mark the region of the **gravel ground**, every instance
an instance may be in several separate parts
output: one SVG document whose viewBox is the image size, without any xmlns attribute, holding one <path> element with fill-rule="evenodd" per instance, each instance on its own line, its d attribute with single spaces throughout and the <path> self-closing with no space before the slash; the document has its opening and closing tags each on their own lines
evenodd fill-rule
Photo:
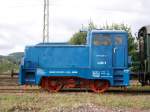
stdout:
<svg viewBox="0 0 150 112">
<path fill-rule="evenodd" d="M 150 110 L 143 110 L 137 109 L 123 108 L 119 108 L 115 107 L 111 108 L 100 106 L 99 106 L 92 104 L 84 104 L 75 108 L 70 109 L 66 108 L 58 107 L 60 108 L 49 109 L 49 111 L 54 112 L 150 112 Z"/>
</svg>

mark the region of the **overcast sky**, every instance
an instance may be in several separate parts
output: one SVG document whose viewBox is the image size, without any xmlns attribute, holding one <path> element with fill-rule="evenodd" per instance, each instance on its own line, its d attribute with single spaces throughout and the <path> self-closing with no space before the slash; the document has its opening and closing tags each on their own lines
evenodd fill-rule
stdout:
<svg viewBox="0 0 150 112">
<path fill-rule="evenodd" d="M 87 25 L 91 19 L 98 26 L 107 24 L 118 23 L 123 23 L 131 26 L 133 35 L 141 26 L 150 24 L 150 0 L 50 0 L 50 41 L 55 42 L 63 42 L 68 41 L 72 34 L 76 32 L 81 28 L 82 24 Z M 43 0 L 0 0 L 0 55 L 6 55 L 10 53 L 19 51 L 23 51 L 26 45 L 33 45 L 37 43 L 42 42 L 43 17 Z"/>
</svg>

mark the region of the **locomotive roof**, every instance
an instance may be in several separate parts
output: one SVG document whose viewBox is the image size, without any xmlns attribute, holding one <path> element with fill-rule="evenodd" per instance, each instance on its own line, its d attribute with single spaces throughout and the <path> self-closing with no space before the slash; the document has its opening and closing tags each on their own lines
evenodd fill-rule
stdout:
<svg viewBox="0 0 150 112">
<path fill-rule="evenodd" d="M 150 25 L 146 25 L 148 26 L 144 26 L 139 29 L 138 34 L 138 38 L 139 38 L 144 35 L 146 34 L 150 34 Z"/>
<path fill-rule="evenodd" d="M 141 30 L 146 30 L 146 33 L 149 34 L 150 34 L 150 25 L 146 25 L 148 26 L 144 26 L 140 28 L 139 32 L 143 31 Z"/>
<path fill-rule="evenodd" d="M 90 32 L 95 33 L 126 33 L 126 31 L 122 30 L 93 30 Z"/>
<path fill-rule="evenodd" d="M 144 27 L 146 28 L 148 34 L 150 34 L 150 25 Z"/>
<path fill-rule="evenodd" d="M 66 47 L 64 46 L 68 47 L 66 46 L 79 47 L 87 47 L 87 44 L 79 45 L 75 45 L 67 43 L 41 43 L 37 44 L 33 46 L 26 46 L 29 47 L 43 47 L 54 46 L 58 47 L 56 46 L 61 46 Z"/>
</svg>

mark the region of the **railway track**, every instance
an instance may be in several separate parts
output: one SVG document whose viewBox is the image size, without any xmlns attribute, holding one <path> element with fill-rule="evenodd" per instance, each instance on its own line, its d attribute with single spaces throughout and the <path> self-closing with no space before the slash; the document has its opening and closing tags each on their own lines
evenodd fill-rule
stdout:
<svg viewBox="0 0 150 112">
<path fill-rule="evenodd" d="M 25 88 L 24 86 L 20 86 L 18 83 L 18 77 L 17 76 L 11 77 L 11 75 L 5 75 L 7 74 L 3 75 L 0 75 L 0 93 L 25 93 L 23 92 L 28 93 L 30 93 L 40 91 L 40 89 L 36 87 L 32 88 L 34 87 L 29 87 Z"/>
<path fill-rule="evenodd" d="M 39 92 L 39 90 L 35 89 L 30 89 L 26 90 L 20 89 L 0 89 L 0 93 L 28 93 Z"/>
<path fill-rule="evenodd" d="M 9 88 L 3 89 L 0 88 L 0 93 L 48 93 L 48 91 L 43 90 L 39 88 L 40 89 L 28 89 L 30 88 L 26 89 L 21 88 L 19 89 L 13 89 Z M 142 94 L 140 95 L 147 95 L 145 94 L 149 95 L 150 94 L 150 90 L 126 90 L 126 91 L 118 89 L 119 90 L 116 90 L 110 89 L 106 91 L 105 94 L 133 94 L 131 95 L 137 94 L 135 95 L 140 94 L 138 95 Z M 59 92 L 60 93 L 76 93 L 87 92 L 91 93 L 89 92 L 94 93 L 90 90 L 80 89 L 70 89 L 72 90 L 68 89 L 64 89 Z"/>
<path fill-rule="evenodd" d="M 32 93 L 36 92 L 34 93 L 39 92 L 39 93 L 48 92 L 44 90 L 37 86 L 20 86 L 18 83 L 18 77 L 16 76 L 12 78 L 8 75 L 0 75 L 0 93 Z M 150 87 L 149 87 L 146 89 L 142 89 L 142 87 L 138 86 L 134 86 L 130 87 L 126 90 L 123 89 L 125 88 L 111 88 L 105 92 L 107 93 L 105 94 L 112 94 L 110 93 L 119 94 L 145 94 L 143 95 L 148 94 L 150 94 Z M 92 91 L 85 89 L 64 89 L 59 92 L 64 93 L 72 93 L 77 92 L 75 93 L 81 92 L 79 93 L 84 92 L 92 92 Z"/>
</svg>

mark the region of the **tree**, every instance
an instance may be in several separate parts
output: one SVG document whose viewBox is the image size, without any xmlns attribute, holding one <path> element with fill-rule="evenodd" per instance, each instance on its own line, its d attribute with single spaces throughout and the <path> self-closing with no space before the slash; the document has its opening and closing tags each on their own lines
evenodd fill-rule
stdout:
<svg viewBox="0 0 150 112">
<path fill-rule="evenodd" d="M 69 41 L 69 43 L 77 45 L 86 44 L 86 40 L 87 32 L 82 32 L 82 30 L 90 30 L 95 29 L 98 27 L 92 22 L 90 22 L 87 27 L 82 26 L 82 29 L 81 29 L 73 35 Z"/>
<path fill-rule="evenodd" d="M 78 31 L 80 32 L 75 33 L 71 39 L 70 39 L 69 43 L 74 44 L 80 45 L 81 44 L 85 44 L 86 42 L 86 37 L 87 33 L 86 32 L 82 32 Z"/>
</svg>

